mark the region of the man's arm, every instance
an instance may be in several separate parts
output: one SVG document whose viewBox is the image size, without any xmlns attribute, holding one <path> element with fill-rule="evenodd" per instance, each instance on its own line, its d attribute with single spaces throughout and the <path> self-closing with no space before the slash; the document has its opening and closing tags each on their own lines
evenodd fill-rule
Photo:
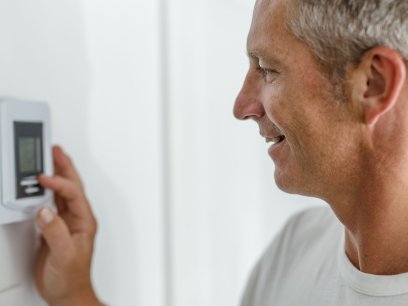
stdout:
<svg viewBox="0 0 408 306">
<path fill-rule="evenodd" d="M 39 180 L 42 186 L 54 191 L 58 214 L 47 208 L 40 210 L 37 216 L 37 222 L 42 233 L 42 242 L 37 257 L 35 273 L 36 284 L 40 294 L 47 302 L 51 306 L 101 306 L 92 286 L 90 273 L 96 227 L 96 222 L 89 204 L 86 198 L 81 180 L 70 159 L 59 147 L 55 147 L 53 151 L 55 170 L 55 175 L 51 177 L 40 176 Z"/>
</svg>

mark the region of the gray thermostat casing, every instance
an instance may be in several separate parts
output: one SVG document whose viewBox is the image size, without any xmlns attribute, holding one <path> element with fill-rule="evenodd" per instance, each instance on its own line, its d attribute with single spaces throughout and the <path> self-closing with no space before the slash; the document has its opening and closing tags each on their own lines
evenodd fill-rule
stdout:
<svg viewBox="0 0 408 306">
<path fill-rule="evenodd" d="M 42 188 L 35 177 L 40 174 L 52 175 L 53 171 L 51 138 L 50 115 L 49 106 L 45 103 L 26 101 L 7 98 L 1 98 L 0 103 L 0 224 L 19 222 L 33 218 L 37 210 L 42 207 L 53 207 L 53 195 L 51 191 Z"/>
</svg>

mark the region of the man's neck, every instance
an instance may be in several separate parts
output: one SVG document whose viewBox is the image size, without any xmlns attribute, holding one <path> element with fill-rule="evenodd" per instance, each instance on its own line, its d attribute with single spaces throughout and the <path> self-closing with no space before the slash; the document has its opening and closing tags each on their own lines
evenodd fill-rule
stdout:
<svg viewBox="0 0 408 306">
<path fill-rule="evenodd" d="M 408 272 L 408 181 L 399 176 L 395 176 L 396 172 L 387 174 L 383 171 L 377 175 L 373 173 L 357 188 L 358 192 L 345 202 L 333 202 L 332 208 L 345 227 L 345 250 L 350 260 L 356 268 L 365 273 L 381 275 L 393 275 Z"/>
</svg>

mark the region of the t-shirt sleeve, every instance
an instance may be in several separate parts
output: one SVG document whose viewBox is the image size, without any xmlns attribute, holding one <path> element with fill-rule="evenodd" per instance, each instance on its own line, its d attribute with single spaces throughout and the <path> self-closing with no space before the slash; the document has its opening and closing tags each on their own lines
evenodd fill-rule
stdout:
<svg viewBox="0 0 408 306">
<path fill-rule="evenodd" d="M 294 237 L 293 237 L 299 224 L 306 213 L 313 210 L 308 210 L 302 211 L 295 214 L 290 217 L 268 246 L 263 254 L 254 267 L 247 282 L 241 302 L 241 306 L 250 306 L 263 305 L 261 299 L 264 293 L 263 288 L 264 284 L 272 284 L 272 280 L 276 278 L 285 268 L 282 259 L 290 248 L 290 244 Z"/>
<path fill-rule="evenodd" d="M 280 230 L 271 242 L 266 250 L 263 254 L 258 260 L 258 261 L 252 270 L 248 279 L 241 302 L 241 306 L 253 306 L 258 304 L 260 285 L 263 281 L 264 275 L 263 267 L 264 269 L 264 258 L 271 255 L 267 253 L 273 253 L 277 246 L 280 242 L 284 233 L 286 228 L 290 222 L 287 222 L 285 226 Z"/>
</svg>

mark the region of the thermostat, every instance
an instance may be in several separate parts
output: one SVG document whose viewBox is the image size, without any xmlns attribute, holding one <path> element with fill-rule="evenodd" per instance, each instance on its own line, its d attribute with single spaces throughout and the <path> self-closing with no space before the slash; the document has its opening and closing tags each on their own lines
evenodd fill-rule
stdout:
<svg viewBox="0 0 408 306">
<path fill-rule="evenodd" d="M 22 221 L 33 217 L 38 208 L 53 205 L 53 195 L 50 190 L 46 190 L 38 183 L 37 176 L 41 174 L 51 175 L 53 170 L 50 134 L 50 114 L 48 105 L 44 103 L 24 101 L 12 99 L 0 99 L 0 189 L 0 224 Z"/>
</svg>

